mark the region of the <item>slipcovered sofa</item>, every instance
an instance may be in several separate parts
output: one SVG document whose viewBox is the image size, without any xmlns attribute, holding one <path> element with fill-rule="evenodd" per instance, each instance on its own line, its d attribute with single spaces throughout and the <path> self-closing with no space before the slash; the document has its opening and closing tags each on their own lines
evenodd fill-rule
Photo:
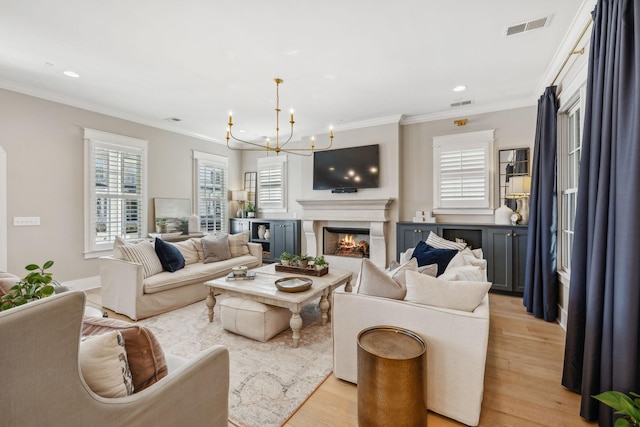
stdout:
<svg viewBox="0 0 640 427">
<path fill-rule="evenodd" d="M 397 326 L 417 333 L 426 343 L 426 369 L 423 374 L 424 400 L 427 409 L 471 426 L 478 426 L 483 396 L 484 375 L 489 333 L 489 297 L 487 292 L 491 284 L 486 282 L 486 270 L 473 253 L 468 248 L 451 261 L 452 266 L 445 271 L 447 279 L 430 277 L 417 271 L 417 264 L 411 268 L 410 253 L 401 261 L 407 261 L 394 271 L 375 273 L 396 277 L 398 287 L 381 286 L 377 281 L 384 282 L 386 278 L 376 279 L 376 275 L 364 272 L 365 260 L 359 277 L 352 292 L 346 292 L 344 285 L 333 292 L 332 321 L 334 360 L 334 373 L 336 377 L 357 384 L 357 369 L 358 333 L 367 328 L 382 325 Z M 425 281 L 442 287 L 428 296 L 436 300 L 433 306 L 422 293 Z M 456 295 L 441 299 L 442 290 L 455 288 L 458 284 L 463 295 Z M 467 306 L 463 308 L 446 308 L 449 303 L 454 306 Z M 471 276 L 480 282 L 476 288 Z M 402 269 L 415 270 L 403 273 Z"/>
<path fill-rule="evenodd" d="M 144 241 L 133 245 L 121 243 L 114 246 L 114 255 L 100 258 L 100 270 L 102 306 L 136 320 L 166 312 L 205 299 L 208 294 L 203 282 L 228 275 L 233 267 L 244 266 L 251 268 L 262 265 L 262 245 L 248 242 L 248 232 L 231 235 L 222 234 L 215 236 L 207 236 L 203 238 L 192 238 L 182 242 L 173 243 Z M 173 271 L 160 260 L 154 247 L 159 245 L 174 251 L 177 249 L 184 260 L 184 267 Z M 220 256 L 217 252 L 227 244 L 228 255 Z"/>
<path fill-rule="evenodd" d="M 1 425 L 26 427 L 47 426 L 110 426 L 228 426 L 229 354 L 224 346 L 214 346 L 204 350 L 189 360 L 166 354 L 167 374 L 136 393 L 121 397 L 104 397 L 91 390 L 81 367 L 82 348 L 81 335 L 86 295 L 81 291 L 69 291 L 0 312 L 0 357 L 2 361 L 4 394 L 0 402 Z M 129 353 L 129 364 L 134 361 Z"/>
</svg>

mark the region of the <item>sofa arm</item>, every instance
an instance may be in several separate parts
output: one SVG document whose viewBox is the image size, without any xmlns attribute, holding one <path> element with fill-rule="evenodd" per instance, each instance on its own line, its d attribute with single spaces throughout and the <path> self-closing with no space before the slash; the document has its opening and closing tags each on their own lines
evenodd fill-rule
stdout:
<svg viewBox="0 0 640 427">
<path fill-rule="evenodd" d="M 262 245 L 263 244 L 250 242 L 248 245 L 250 254 L 258 259 L 258 266 L 262 265 L 262 261 L 263 259 L 262 255 L 263 253 L 263 249 Z"/>
<path fill-rule="evenodd" d="M 136 302 L 143 294 L 143 265 L 107 256 L 99 258 L 99 266 L 101 286 L 102 303 L 103 307 L 108 308 L 116 312 L 127 316 L 134 320 L 137 320 L 137 311 Z"/>
</svg>

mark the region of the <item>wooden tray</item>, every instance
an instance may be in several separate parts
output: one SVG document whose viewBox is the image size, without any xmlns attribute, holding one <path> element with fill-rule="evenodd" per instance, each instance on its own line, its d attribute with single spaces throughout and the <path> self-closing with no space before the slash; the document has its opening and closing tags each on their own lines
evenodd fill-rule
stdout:
<svg viewBox="0 0 640 427">
<path fill-rule="evenodd" d="M 275 264 L 275 271 L 279 272 L 283 272 L 299 274 L 319 277 L 327 274 L 329 270 L 328 266 L 320 270 L 316 270 L 314 266 L 303 268 L 305 267 L 288 266 L 284 266 L 281 264 Z"/>
</svg>

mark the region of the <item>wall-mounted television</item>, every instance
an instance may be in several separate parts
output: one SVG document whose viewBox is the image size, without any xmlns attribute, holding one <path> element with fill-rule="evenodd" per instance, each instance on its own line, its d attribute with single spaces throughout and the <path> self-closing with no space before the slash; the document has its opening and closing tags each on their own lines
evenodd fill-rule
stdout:
<svg viewBox="0 0 640 427">
<path fill-rule="evenodd" d="M 314 152 L 313 185 L 314 190 L 356 188 L 377 188 L 379 184 L 379 145 L 370 145 Z"/>
</svg>

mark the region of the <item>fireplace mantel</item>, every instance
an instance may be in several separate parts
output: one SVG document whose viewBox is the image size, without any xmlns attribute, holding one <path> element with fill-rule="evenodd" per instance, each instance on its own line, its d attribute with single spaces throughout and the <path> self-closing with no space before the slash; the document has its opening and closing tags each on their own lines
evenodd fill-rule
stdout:
<svg viewBox="0 0 640 427">
<path fill-rule="evenodd" d="M 390 198 L 386 199 L 298 199 L 297 201 L 304 209 L 303 220 L 340 221 L 386 222 L 389 222 L 389 208 L 395 199 Z"/>
</svg>

